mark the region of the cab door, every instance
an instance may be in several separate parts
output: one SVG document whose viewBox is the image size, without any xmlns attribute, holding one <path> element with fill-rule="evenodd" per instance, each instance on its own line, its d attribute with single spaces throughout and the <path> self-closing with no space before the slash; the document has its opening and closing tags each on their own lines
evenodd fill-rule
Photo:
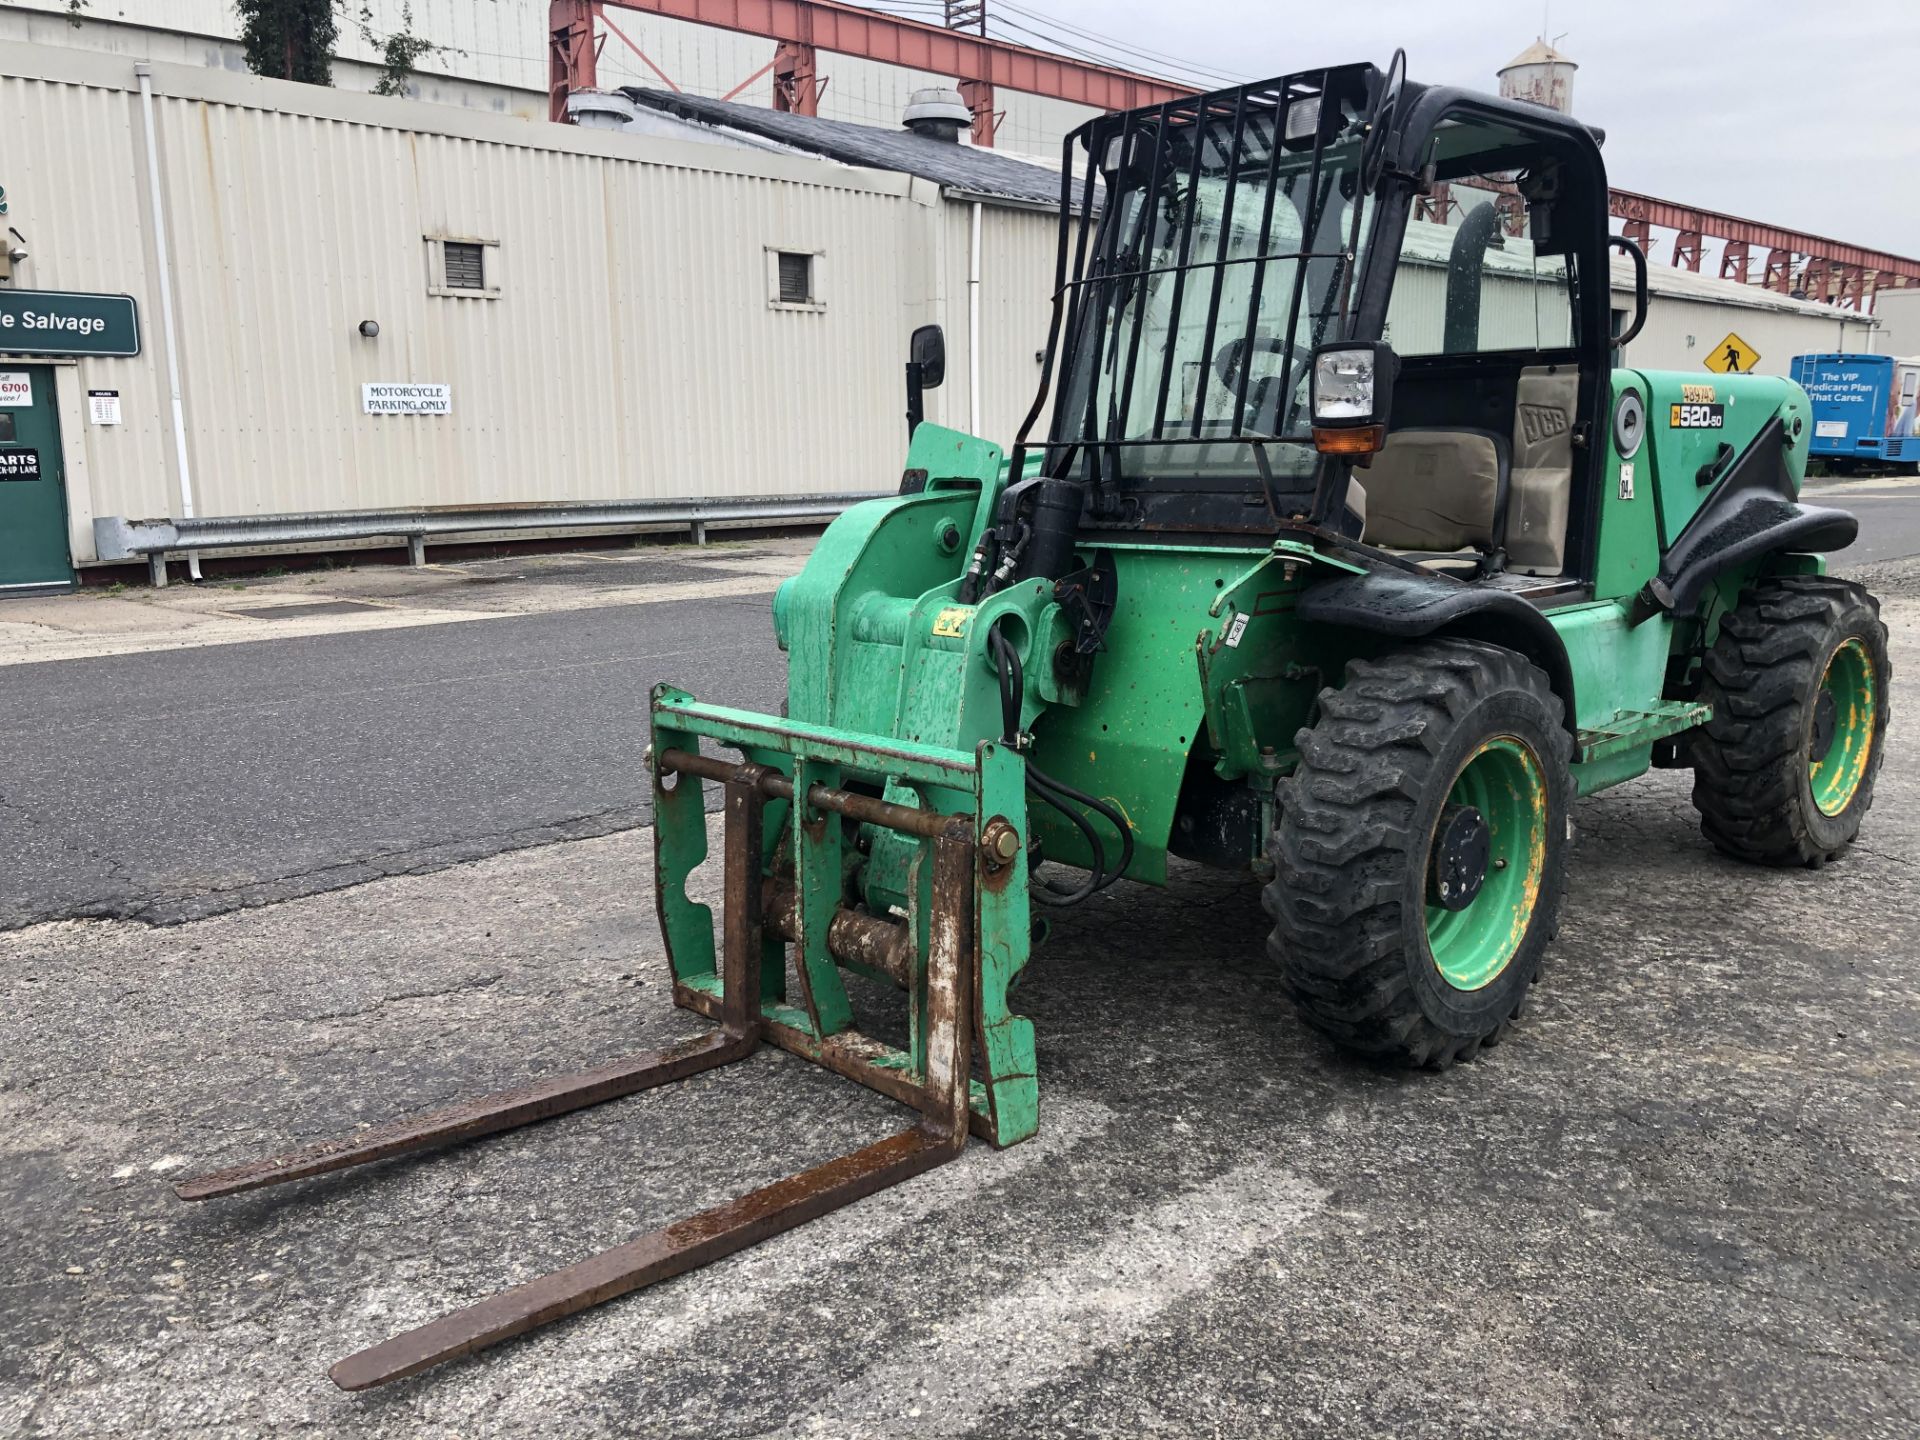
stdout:
<svg viewBox="0 0 1920 1440">
<path fill-rule="evenodd" d="M 74 579 L 70 555 L 61 447 L 51 367 L 13 364 L 0 360 L 0 592 L 71 585 Z"/>
</svg>

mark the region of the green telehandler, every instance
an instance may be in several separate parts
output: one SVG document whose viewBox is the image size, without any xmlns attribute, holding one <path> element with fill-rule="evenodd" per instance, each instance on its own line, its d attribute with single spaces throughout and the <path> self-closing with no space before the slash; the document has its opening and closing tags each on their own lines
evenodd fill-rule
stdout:
<svg viewBox="0 0 1920 1440">
<path fill-rule="evenodd" d="M 970 1132 L 1000 1147 L 1028 1138 L 1041 1120 L 1032 1026 L 1009 998 L 1052 909 L 1087 903 L 1120 879 L 1160 885 L 1173 857 L 1261 876 L 1275 973 L 1311 1025 L 1346 1047 L 1391 1061 L 1440 1069 L 1498 1043 L 1521 1010 L 1558 922 L 1575 799 L 1662 766 L 1689 766 L 1706 837 L 1730 857 L 1814 868 L 1845 851 L 1870 804 L 1889 712 L 1887 634 L 1863 588 L 1827 576 L 1822 556 L 1853 541 L 1855 518 L 1798 502 L 1811 428 L 1807 394 L 1784 378 L 1643 372 L 1615 364 L 1647 317 L 1646 258 L 1609 230 L 1600 134 L 1553 110 L 1409 81 L 1395 61 L 1323 69 L 1092 120 L 1067 140 L 1051 330 L 1037 399 L 1011 450 L 917 419 L 945 364 L 936 329 L 913 336 L 907 461 L 899 491 L 839 517 L 773 604 L 790 671 L 785 715 L 744 713 L 657 686 L 651 714 L 658 906 L 678 1003 L 718 1022 L 701 1039 L 185 1182 L 184 1198 L 232 1193 L 520 1125 L 738 1060 L 771 1042 L 907 1104 L 918 1114 L 899 1134 L 347 1357 L 332 1372 L 347 1389 L 383 1383 L 715 1259 L 956 1156 Z M 724 895 L 718 920 L 688 881 L 709 858 L 708 786 L 718 790 Z M 906 1017 L 890 1044 L 856 1026 L 852 997 L 900 992 Z M 1614 310 L 1613 249 L 1630 264 L 1635 311 Z"/>
</svg>

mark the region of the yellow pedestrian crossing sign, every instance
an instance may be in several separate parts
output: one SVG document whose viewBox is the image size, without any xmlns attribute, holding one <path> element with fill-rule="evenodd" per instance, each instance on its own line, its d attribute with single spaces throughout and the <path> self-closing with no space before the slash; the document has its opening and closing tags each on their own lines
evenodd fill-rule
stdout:
<svg viewBox="0 0 1920 1440">
<path fill-rule="evenodd" d="M 1709 370 L 1721 373 L 1750 373 L 1760 358 L 1759 353 L 1735 333 L 1730 332 L 1708 355 L 1704 363 Z"/>
</svg>

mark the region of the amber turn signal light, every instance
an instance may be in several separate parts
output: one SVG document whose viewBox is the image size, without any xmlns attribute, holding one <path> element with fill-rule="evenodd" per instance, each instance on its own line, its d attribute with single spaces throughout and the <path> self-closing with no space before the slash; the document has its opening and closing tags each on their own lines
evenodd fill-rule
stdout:
<svg viewBox="0 0 1920 1440">
<path fill-rule="evenodd" d="M 1372 425 L 1332 427 L 1313 427 L 1313 436 L 1316 448 L 1320 453 L 1336 455 L 1371 455 L 1383 448 L 1385 439 L 1385 426 L 1376 424 Z"/>
</svg>

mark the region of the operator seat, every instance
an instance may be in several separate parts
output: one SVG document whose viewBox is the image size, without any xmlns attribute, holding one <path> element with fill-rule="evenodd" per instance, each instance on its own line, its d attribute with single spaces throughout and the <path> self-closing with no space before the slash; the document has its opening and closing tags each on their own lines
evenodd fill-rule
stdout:
<svg viewBox="0 0 1920 1440">
<path fill-rule="evenodd" d="M 1496 547 L 1506 505 L 1510 466 L 1508 445 L 1502 436 L 1475 428 L 1436 427 L 1393 431 L 1365 471 L 1365 542 L 1388 549 L 1442 555 L 1469 550 L 1490 551 Z"/>
<path fill-rule="evenodd" d="M 1364 472 L 1364 541 L 1439 568 L 1471 561 L 1474 572 L 1483 571 L 1476 557 L 1504 551 L 1506 568 L 1536 576 L 1557 576 L 1563 572 L 1573 473 L 1572 437 L 1580 382 L 1577 367 L 1541 366 L 1522 370 L 1517 376 L 1512 436 L 1474 427 L 1435 426 L 1395 430 Z"/>
<path fill-rule="evenodd" d="M 1536 575 L 1557 576 L 1563 571 L 1573 474 L 1573 433 L 1578 401 L 1579 372 L 1574 366 L 1538 366 L 1523 370 L 1518 378 L 1512 446 L 1513 464 L 1504 542 L 1511 568 Z"/>
</svg>

